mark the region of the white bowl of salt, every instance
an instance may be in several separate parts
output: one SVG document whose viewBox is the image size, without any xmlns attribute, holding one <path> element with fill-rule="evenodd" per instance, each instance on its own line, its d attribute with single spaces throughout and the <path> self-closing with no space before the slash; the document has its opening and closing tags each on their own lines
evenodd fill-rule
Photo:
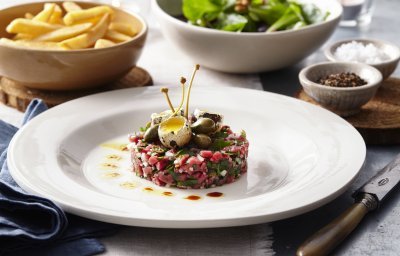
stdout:
<svg viewBox="0 0 400 256">
<path fill-rule="evenodd" d="M 400 59 L 400 48 L 391 43 L 374 39 L 349 39 L 336 42 L 327 48 L 326 48 L 324 52 L 327 59 L 334 62 L 355 62 L 368 64 L 378 69 L 382 73 L 383 81 L 393 73 L 397 66 Z"/>
</svg>

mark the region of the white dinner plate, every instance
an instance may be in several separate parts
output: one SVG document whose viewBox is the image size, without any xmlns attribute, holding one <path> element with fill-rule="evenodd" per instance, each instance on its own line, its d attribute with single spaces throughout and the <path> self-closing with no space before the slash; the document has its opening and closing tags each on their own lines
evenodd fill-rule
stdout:
<svg viewBox="0 0 400 256">
<path fill-rule="evenodd" d="M 148 122 L 151 113 L 166 110 L 168 106 L 158 86 L 108 92 L 77 99 L 53 108 L 36 117 L 20 130 L 11 142 L 8 153 L 8 163 L 13 177 L 20 186 L 27 191 L 53 200 L 67 212 L 102 221 L 127 225 L 169 228 L 188 228 L 234 226 L 268 222 L 290 217 L 312 210 L 328 202 L 344 192 L 356 176 L 365 161 L 366 148 L 363 139 L 353 127 L 341 118 L 326 110 L 292 98 L 270 93 L 245 89 L 231 88 L 197 87 L 192 90 L 191 109 L 198 108 L 224 114 L 226 124 L 230 125 L 235 131 L 245 130 L 250 143 L 247 173 L 236 182 L 211 189 L 193 190 L 159 187 L 134 175 L 131 170 L 129 152 L 121 150 L 120 146 L 128 143 L 128 134 L 137 131 Z M 180 91 L 174 89 L 169 92 L 174 103 L 180 101 Z M 206 196 L 211 192 L 221 192 L 221 197 Z M 188 200 L 196 197 L 200 200 Z"/>
</svg>

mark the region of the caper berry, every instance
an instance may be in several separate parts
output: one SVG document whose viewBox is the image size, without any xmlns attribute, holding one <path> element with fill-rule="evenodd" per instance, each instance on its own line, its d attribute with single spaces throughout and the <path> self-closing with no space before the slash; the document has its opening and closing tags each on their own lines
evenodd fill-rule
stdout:
<svg viewBox="0 0 400 256">
<path fill-rule="evenodd" d="M 201 148 L 208 148 L 211 144 L 212 143 L 211 139 L 208 135 L 202 134 L 195 134 L 193 137 L 193 142 L 198 146 Z"/>
<path fill-rule="evenodd" d="M 152 126 L 149 128 L 147 130 L 144 135 L 144 139 L 146 142 L 150 142 L 156 140 L 158 137 L 158 130 L 159 124 L 155 124 L 157 125 Z"/>
<path fill-rule="evenodd" d="M 191 125 L 191 128 L 194 133 L 203 134 L 208 134 L 214 132 L 215 132 L 216 128 L 215 122 L 212 119 L 208 118 L 201 118 Z"/>
</svg>

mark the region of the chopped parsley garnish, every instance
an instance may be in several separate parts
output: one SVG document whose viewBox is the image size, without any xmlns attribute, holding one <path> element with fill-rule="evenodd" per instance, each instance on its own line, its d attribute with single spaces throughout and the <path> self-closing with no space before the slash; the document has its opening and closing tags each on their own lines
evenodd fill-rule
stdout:
<svg viewBox="0 0 400 256">
<path fill-rule="evenodd" d="M 232 145 L 232 142 L 228 141 L 223 140 L 225 139 L 220 138 L 219 139 L 215 139 L 213 143 L 212 143 L 210 147 L 212 150 L 217 151 L 221 150 L 226 147 Z"/>
<path fill-rule="evenodd" d="M 196 154 L 192 151 L 186 148 L 183 148 L 179 150 L 175 155 L 175 157 L 176 157 L 188 154 L 190 156 L 192 156 Z"/>
<path fill-rule="evenodd" d="M 179 177 L 180 176 L 176 173 L 175 173 L 173 169 L 174 169 L 174 167 L 172 164 L 171 167 L 167 167 L 168 173 L 172 176 L 175 181 L 178 181 Z"/>
<path fill-rule="evenodd" d="M 148 122 L 145 127 L 140 127 L 140 131 L 142 132 L 146 132 L 148 128 L 149 129 L 151 126 L 151 122 Z"/>
<path fill-rule="evenodd" d="M 229 134 L 225 131 L 223 130 L 216 132 L 213 137 L 217 139 L 222 138 L 227 138 Z"/>
<path fill-rule="evenodd" d="M 198 180 L 196 179 L 189 179 L 185 181 L 178 181 L 177 184 L 179 186 L 192 186 L 198 184 Z"/>
<path fill-rule="evenodd" d="M 247 136 L 245 131 L 243 129 L 241 132 L 241 136 L 245 139 L 246 139 L 246 135 Z"/>
</svg>

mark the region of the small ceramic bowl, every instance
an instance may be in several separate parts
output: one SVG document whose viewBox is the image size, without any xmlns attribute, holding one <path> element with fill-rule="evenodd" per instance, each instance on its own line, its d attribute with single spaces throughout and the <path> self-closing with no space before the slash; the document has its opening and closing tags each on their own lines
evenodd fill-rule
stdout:
<svg viewBox="0 0 400 256">
<path fill-rule="evenodd" d="M 121 78 L 127 74 L 136 64 L 142 52 L 147 34 L 147 26 L 143 18 L 135 14 L 128 13 L 118 8 L 112 7 L 115 12 L 115 16 L 114 21 L 129 23 L 140 31 L 137 35 L 130 40 L 110 47 L 95 49 L 91 48 L 76 50 L 59 50 L 37 49 L 8 46 L 0 44 L 0 75 L 17 82 L 27 87 L 32 88 L 46 90 L 79 90 L 92 88 L 104 85 Z M 40 12 L 45 2 L 34 2 L 15 6 L 6 9 L 0 10 L 0 37 L 12 38 L 12 35 L 7 33 L 5 28 L 14 18 L 23 17 L 25 13 L 29 12 L 34 14 Z M 76 2 L 84 9 L 100 5 L 100 3 L 80 2 Z"/>
<path fill-rule="evenodd" d="M 355 114 L 360 111 L 361 107 L 373 98 L 381 83 L 382 79 L 382 75 L 379 70 L 369 65 L 361 63 L 341 62 L 324 62 L 304 68 L 299 74 L 299 79 L 302 86 L 307 95 L 308 95 L 322 106 L 336 113 L 341 116 L 349 116 Z M 323 85 L 317 83 L 318 80 L 331 74 L 337 74 L 343 72 L 348 72 L 355 73 L 367 82 L 366 85 L 355 87 L 334 87 Z"/>
<path fill-rule="evenodd" d="M 384 80 L 388 78 L 393 73 L 397 66 L 400 59 L 400 49 L 395 45 L 391 43 L 379 40 L 363 39 L 347 39 L 349 40 L 344 40 L 336 42 L 326 48 L 324 52 L 327 59 L 331 61 L 339 61 L 337 62 L 346 61 L 351 61 L 348 59 L 342 59 L 338 58 L 335 54 L 336 51 L 341 45 L 353 42 L 363 43 L 361 44 L 365 45 L 372 44 L 378 49 L 385 53 L 389 59 L 380 63 L 372 64 L 366 63 L 378 69 L 382 74 Z"/>
</svg>

